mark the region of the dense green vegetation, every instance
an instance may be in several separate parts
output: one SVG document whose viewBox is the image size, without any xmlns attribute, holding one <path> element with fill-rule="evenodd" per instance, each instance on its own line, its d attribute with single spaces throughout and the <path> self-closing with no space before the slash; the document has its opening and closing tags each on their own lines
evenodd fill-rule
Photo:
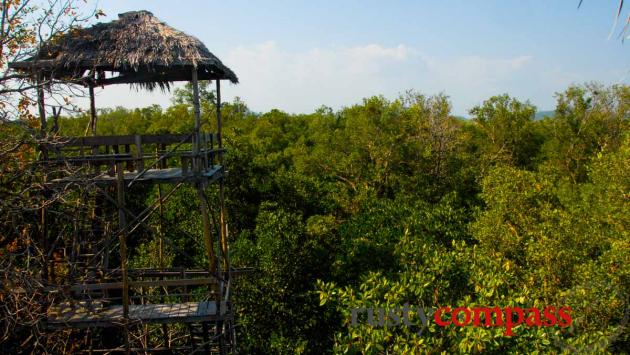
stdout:
<svg viewBox="0 0 630 355">
<path fill-rule="evenodd" d="M 256 274 L 240 279 L 235 294 L 239 325 L 239 345 L 244 353 L 397 353 L 402 351 L 523 353 L 571 350 L 630 352 L 630 333 L 623 327 L 630 294 L 630 87 L 573 86 L 558 95 L 554 116 L 535 120 L 536 107 L 505 95 L 493 97 L 471 110 L 471 120 L 452 117 L 447 96 L 426 96 L 411 92 L 393 101 L 377 96 L 335 112 L 325 106 L 310 114 L 293 115 L 277 110 L 255 115 L 240 101 L 223 104 L 228 177 L 227 205 L 233 264 L 256 267 Z M 352 328 L 350 321 L 353 307 L 399 307 L 406 303 L 424 306 L 518 306 L 522 307 L 571 306 L 573 321 L 571 328 L 516 326 L 514 337 L 505 336 L 502 328 L 438 327 L 433 323 L 419 336 L 418 329 L 405 327 L 373 327 L 364 321 Z M 157 106 L 131 110 L 119 108 L 100 111 L 98 134 L 186 132 L 193 128 L 189 91 L 177 90 L 173 104 L 165 110 Z M 199 236 L 199 220 L 192 190 L 182 190 L 166 210 L 167 223 Z M 206 86 L 202 92 L 204 129 L 213 130 L 213 93 Z M 131 252 L 135 265 L 150 265 L 156 246 L 149 241 Z M 87 124 L 87 116 L 62 119 L 62 134 L 82 135 Z M 203 255 L 199 246 L 186 245 L 192 255 Z M 141 191 L 145 199 L 155 192 Z"/>
</svg>

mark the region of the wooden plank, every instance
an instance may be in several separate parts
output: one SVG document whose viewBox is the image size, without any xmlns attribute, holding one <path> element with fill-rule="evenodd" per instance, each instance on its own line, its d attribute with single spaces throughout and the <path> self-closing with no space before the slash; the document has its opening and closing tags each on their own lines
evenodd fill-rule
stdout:
<svg viewBox="0 0 630 355">
<path fill-rule="evenodd" d="M 96 153 L 98 154 L 75 156 L 57 157 L 54 159 L 46 161 L 47 164 L 64 164 L 68 163 L 73 164 L 98 163 L 108 163 L 114 161 L 123 161 L 127 164 L 137 160 L 138 159 L 135 155 L 124 153 L 104 154 Z M 171 152 L 171 156 L 175 157 L 179 156 L 182 160 L 186 159 L 190 160 L 195 155 L 189 151 L 181 151 L 179 152 Z M 208 151 L 203 149 L 200 154 L 213 154 L 219 151 L 219 150 Z M 166 159 L 163 159 L 160 163 L 162 169 L 166 168 Z M 125 170 L 131 170 L 130 168 Z"/>
<path fill-rule="evenodd" d="M 46 144 L 57 148 L 66 146 L 70 147 L 91 146 L 114 145 L 131 145 L 135 144 L 136 135 L 118 135 L 116 136 L 100 136 L 78 137 L 59 137 L 56 142 Z M 154 144 L 158 143 L 163 144 L 175 144 L 184 141 L 190 143 L 193 141 L 189 134 L 161 134 L 159 135 L 140 135 L 141 139 L 144 144 Z"/>
<path fill-rule="evenodd" d="M 80 157 L 70 157 L 64 158 L 58 163 L 76 163 L 97 162 L 101 162 L 106 163 L 118 161 L 129 161 L 135 159 L 131 154 L 120 153 L 122 154 L 101 154 L 91 155 Z M 52 161 L 53 163 L 56 161 Z"/>
<path fill-rule="evenodd" d="M 124 180 L 129 181 L 133 180 L 146 182 L 161 183 L 177 183 L 184 181 L 205 180 L 209 183 L 214 182 L 224 175 L 222 167 L 215 165 L 212 169 L 198 174 L 194 174 L 190 171 L 183 173 L 181 168 L 153 169 L 147 170 L 147 172 L 140 177 L 136 179 L 138 172 L 124 172 Z M 70 182 L 83 183 L 109 183 L 117 179 L 105 173 L 102 173 L 91 177 L 81 177 L 73 176 L 51 180 L 48 185 L 62 185 Z"/>
<path fill-rule="evenodd" d="M 211 274 L 207 269 L 192 269 L 176 268 L 160 269 L 142 268 L 140 269 L 130 269 L 128 274 L 137 277 L 171 277 L 184 274 L 186 276 L 203 276 Z M 254 268 L 248 267 L 243 268 L 236 268 L 231 270 L 231 276 L 247 274 L 256 271 Z M 115 277 L 120 274 L 120 269 L 111 269 L 107 270 L 99 270 L 108 277 Z"/>
<path fill-rule="evenodd" d="M 146 323 L 198 322 L 216 320 L 219 316 L 217 312 L 217 304 L 213 301 L 205 301 L 203 302 L 192 302 L 168 304 L 157 304 L 129 305 L 128 317 L 130 321 L 136 321 Z M 74 326 L 79 327 L 119 325 L 125 321 L 123 307 L 119 305 L 104 307 L 100 304 L 76 303 L 63 303 L 49 307 L 47 315 L 47 322 L 49 326 Z"/>
<path fill-rule="evenodd" d="M 161 280 L 129 281 L 129 287 L 167 287 L 190 286 L 212 284 L 217 282 L 215 278 L 196 278 L 194 279 Z M 46 288 L 46 291 L 51 291 L 59 289 L 69 290 L 75 292 L 95 291 L 102 290 L 123 289 L 123 282 L 110 282 L 108 283 L 84 284 L 70 286 L 50 287 Z"/>
</svg>

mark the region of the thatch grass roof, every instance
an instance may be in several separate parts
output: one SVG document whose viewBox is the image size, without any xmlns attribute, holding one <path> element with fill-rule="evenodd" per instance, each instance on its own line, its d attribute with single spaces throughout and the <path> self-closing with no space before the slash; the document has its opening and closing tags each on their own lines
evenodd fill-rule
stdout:
<svg viewBox="0 0 630 355">
<path fill-rule="evenodd" d="M 43 45 L 37 55 L 25 61 L 11 64 L 12 68 L 42 70 L 50 77 L 66 79 L 81 77 L 88 71 L 103 73 L 107 71 L 118 72 L 119 77 L 109 78 L 99 75 L 98 86 L 118 83 L 129 83 L 152 89 L 156 86 L 168 86 L 168 82 L 190 80 L 193 68 L 197 68 L 199 80 L 227 79 L 234 83 L 238 82 L 237 76 L 215 56 L 211 53 L 201 41 L 169 26 L 155 17 L 148 11 L 134 11 L 120 14 L 118 19 L 107 23 L 99 23 L 89 28 L 77 29 Z"/>
</svg>

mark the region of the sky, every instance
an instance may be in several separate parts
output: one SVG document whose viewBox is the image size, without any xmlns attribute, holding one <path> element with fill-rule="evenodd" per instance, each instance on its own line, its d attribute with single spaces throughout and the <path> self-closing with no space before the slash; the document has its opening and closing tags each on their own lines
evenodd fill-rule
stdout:
<svg viewBox="0 0 630 355">
<path fill-rule="evenodd" d="M 454 114 L 467 116 L 469 110 L 491 96 L 506 93 L 521 100 L 528 100 L 541 110 L 552 110 L 555 105 L 555 93 L 565 90 L 569 85 L 595 81 L 605 84 L 630 84 L 630 43 L 625 44 L 617 37 L 629 13 L 624 11 L 610 39 L 619 0 L 584 0 L 578 10 L 578 0 L 395 1 L 348 0 L 326 1 L 283 1 L 197 0 L 177 1 L 102 0 L 96 5 L 108 15 L 99 21 L 112 21 L 121 12 L 144 9 L 168 24 L 198 38 L 239 77 L 240 85 L 222 85 L 223 101 L 231 101 L 238 95 L 254 112 L 264 112 L 274 108 L 291 113 L 309 113 L 324 105 L 337 109 L 359 103 L 366 97 L 381 95 L 392 100 L 410 89 L 428 95 L 443 93 L 450 97 Z M 117 85 L 97 91 L 97 107 L 123 106 L 130 108 L 157 104 L 167 107 L 170 103 L 170 93 L 136 91 L 127 86 Z"/>
</svg>

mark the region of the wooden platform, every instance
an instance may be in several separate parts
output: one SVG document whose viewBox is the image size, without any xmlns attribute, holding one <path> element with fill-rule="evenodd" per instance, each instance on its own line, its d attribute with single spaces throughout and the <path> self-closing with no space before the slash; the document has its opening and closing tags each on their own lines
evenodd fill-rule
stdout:
<svg viewBox="0 0 630 355">
<path fill-rule="evenodd" d="M 185 303 L 163 304 L 129 305 L 129 321 L 133 323 L 169 323 L 182 322 L 187 323 L 207 321 L 212 321 L 217 319 L 222 315 L 218 315 L 216 302 L 211 301 L 191 302 Z M 77 328 L 94 327 L 107 327 L 121 325 L 125 323 L 123 315 L 123 305 L 104 307 L 97 303 L 78 303 L 72 304 L 66 303 L 51 306 L 48 311 L 47 326 L 52 327 L 73 327 Z"/>
<path fill-rule="evenodd" d="M 198 179 L 206 179 L 212 182 L 223 176 L 223 170 L 221 165 L 215 165 L 210 169 L 197 174 L 190 171 L 183 172 L 181 168 L 149 169 L 142 174 L 136 171 L 124 173 L 124 179 L 127 183 L 133 180 L 140 182 L 171 183 L 176 183 L 182 181 Z M 108 174 L 104 173 L 99 175 L 91 177 L 80 177 L 73 176 L 52 180 L 48 183 L 54 185 L 69 183 L 91 182 L 102 183 L 110 183 L 116 181 L 116 175 L 112 176 Z"/>
</svg>

